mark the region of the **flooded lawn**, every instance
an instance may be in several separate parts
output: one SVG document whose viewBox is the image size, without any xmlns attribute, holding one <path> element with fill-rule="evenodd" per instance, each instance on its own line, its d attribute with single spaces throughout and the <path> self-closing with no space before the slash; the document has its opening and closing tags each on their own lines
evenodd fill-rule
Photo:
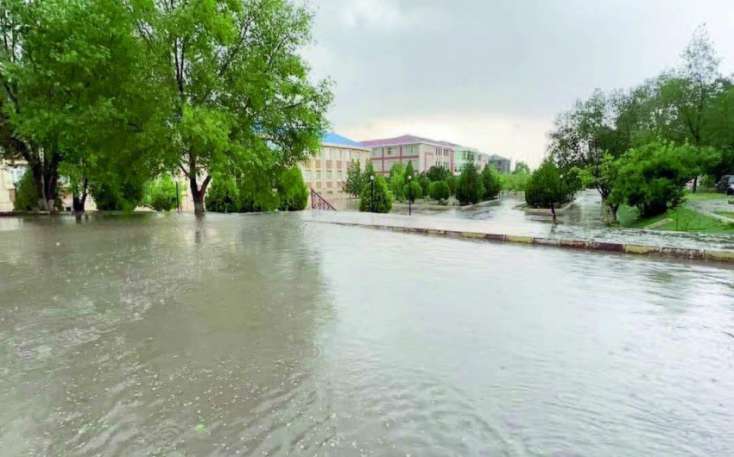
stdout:
<svg viewBox="0 0 734 457">
<path fill-rule="evenodd" d="M 186 215 L 93 218 L 78 225 L 71 219 L 0 219 L 0 454 L 11 456 L 229 456 L 233 455 L 376 456 L 734 456 L 734 269 L 721 266 L 425 237 L 308 222 L 309 215 L 211 216 L 200 222 Z"/>
</svg>

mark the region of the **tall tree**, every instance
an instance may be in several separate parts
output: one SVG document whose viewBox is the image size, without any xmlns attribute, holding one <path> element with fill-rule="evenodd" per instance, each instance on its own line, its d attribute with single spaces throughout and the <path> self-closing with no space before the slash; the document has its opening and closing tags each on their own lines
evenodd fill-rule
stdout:
<svg viewBox="0 0 734 457">
<path fill-rule="evenodd" d="M 166 157 L 188 178 L 196 212 L 200 216 L 204 211 L 204 196 L 214 174 L 226 175 L 236 169 L 284 167 L 288 168 L 318 149 L 321 135 L 326 128 L 325 110 L 332 99 L 328 81 L 313 85 L 309 80 L 309 69 L 299 54 L 299 48 L 309 42 L 312 17 L 309 11 L 286 0 L 130 0 L 130 6 L 138 22 L 139 35 L 153 52 L 156 60 L 150 63 L 160 74 L 160 91 L 170 97 L 171 103 L 164 105 L 168 140 L 171 146 Z"/>
</svg>

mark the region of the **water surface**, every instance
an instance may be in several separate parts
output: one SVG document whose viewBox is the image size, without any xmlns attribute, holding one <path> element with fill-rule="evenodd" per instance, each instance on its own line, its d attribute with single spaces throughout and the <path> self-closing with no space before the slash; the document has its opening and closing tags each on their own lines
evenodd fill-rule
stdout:
<svg viewBox="0 0 734 457">
<path fill-rule="evenodd" d="M 722 266 L 672 262 L 626 256 L 434 238 L 307 222 L 304 215 L 210 216 L 200 222 L 189 216 L 96 217 L 75 225 L 73 219 L 0 219 L 0 433 L 1 455 L 108 456 L 150 455 L 193 456 L 266 455 L 401 456 L 734 456 L 734 270 Z"/>
</svg>

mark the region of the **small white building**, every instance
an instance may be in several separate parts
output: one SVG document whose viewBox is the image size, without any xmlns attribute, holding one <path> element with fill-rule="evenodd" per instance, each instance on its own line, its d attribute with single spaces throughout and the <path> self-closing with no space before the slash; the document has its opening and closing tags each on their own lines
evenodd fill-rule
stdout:
<svg viewBox="0 0 734 457">
<path fill-rule="evenodd" d="M 12 211 L 15 198 L 17 185 L 21 178 L 28 168 L 25 161 L 18 161 L 0 160 L 0 212 Z"/>
</svg>

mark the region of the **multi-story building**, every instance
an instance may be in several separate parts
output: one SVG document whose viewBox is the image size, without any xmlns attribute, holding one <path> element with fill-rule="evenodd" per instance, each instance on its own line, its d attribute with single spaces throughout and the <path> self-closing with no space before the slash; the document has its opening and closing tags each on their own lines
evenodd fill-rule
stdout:
<svg viewBox="0 0 734 457">
<path fill-rule="evenodd" d="M 406 165 L 410 161 L 414 169 L 419 173 L 425 172 L 433 166 L 441 166 L 449 170 L 453 173 L 456 171 L 455 160 L 455 152 L 458 145 L 451 143 L 429 139 L 411 135 L 404 135 L 400 137 L 363 141 L 362 145 L 371 149 L 370 159 L 376 172 L 383 175 L 388 174 L 393 165 L 398 164 Z"/>
<path fill-rule="evenodd" d="M 25 172 L 27 168 L 26 162 L 22 161 L 12 161 L 0 160 L 0 212 L 13 211 L 13 204 L 15 200 L 16 186 Z"/>
<path fill-rule="evenodd" d="M 501 156 L 494 154 L 489 156 L 488 161 L 489 164 L 493 165 L 496 170 L 502 173 L 511 173 L 511 160 Z"/>
<path fill-rule="evenodd" d="M 455 152 L 455 172 L 460 173 L 467 164 L 472 163 L 480 170 L 481 170 L 480 162 L 482 157 L 487 155 L 481 153 L 475 148 L 457 145 Z"/>
<path fill-rule="evenodd" d="M 321 149 L 310 158 L 300 164 L 306 185 L 320 194 L 329 201 L 346 198 L 349 196 L 343 191 L 346 181 L 348 168 L 353 161 L 358 161 L 362 169 L 366 168 L 370 155 L 370 149 L 357 142 L 343 136 L 333 133 L 328 133 L 322 140 Z"/>
</svg>

